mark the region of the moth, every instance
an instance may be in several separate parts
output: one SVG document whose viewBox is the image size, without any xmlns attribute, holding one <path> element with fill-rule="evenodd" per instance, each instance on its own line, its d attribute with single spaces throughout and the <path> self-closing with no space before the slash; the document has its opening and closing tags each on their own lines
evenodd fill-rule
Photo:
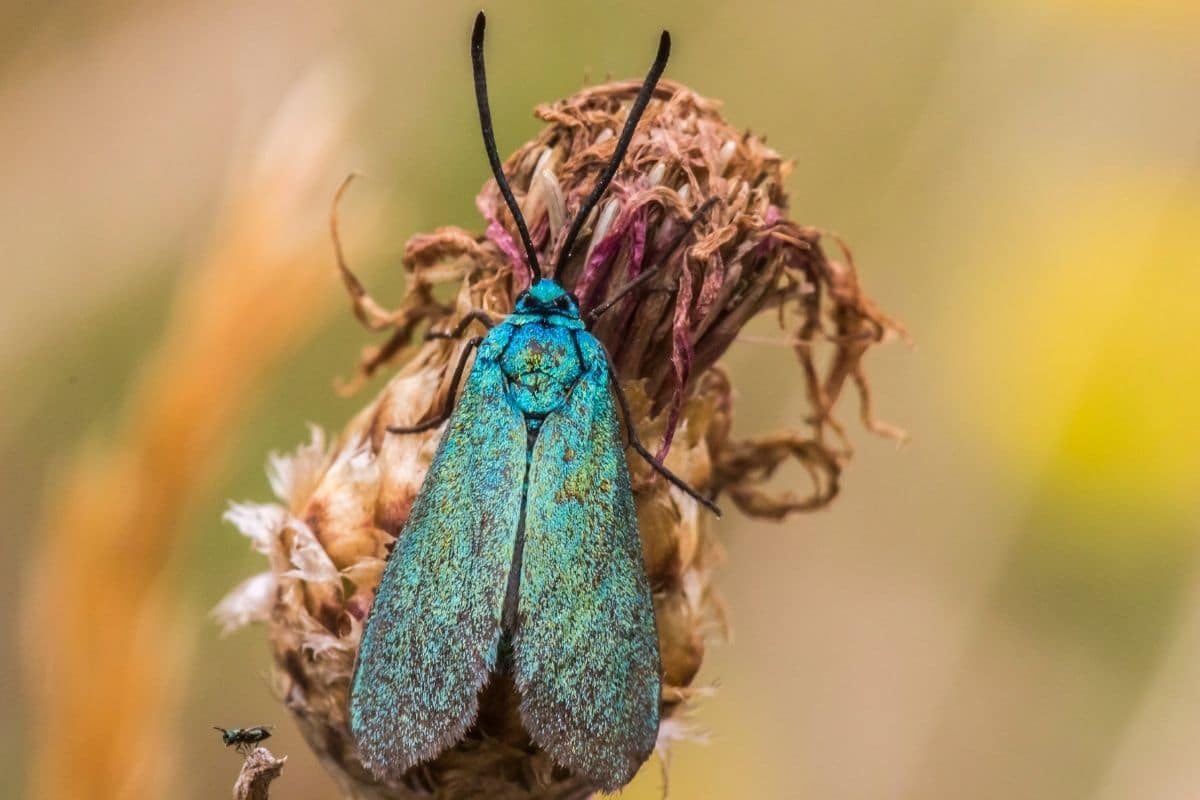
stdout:
<svg viewBox="0 0 1200 800">
<path fill-rule="evenodd" d="M 245 753 L 252 746 L 270 737 L 272 728 L 268 726 L 259 726 L 242 729 L 236 728 L 228 730 L 214 725 L 214 729 L 221 732 L 224 744 L 228 747 L 233 746 L 238 752 Z"/>
<path fill-rule="evenodd" d="M 417 426 L 388 428 L 395 435 L 431 429 L 448 422 L 430 468 L 386 567 L 364 631 L 350 690 L 350 725 L 365 763 L 381 779 L 393 780 L 461 740 L 477 717 L 479 692 L 496 673 L 510 674 L 519 695 L 521 720 L 532 739 L 558 763 L 608 791 L 626 785 L 654 748 L 660 723 L 661 667 L 654 613 L 614 395 L 621 404 L 630 446 L 668 480 L 719 515 L 717 507 L 658 462 L 639 441 L 607 351 L 588 330 L 575 298 L 556 281 L 580 232 L 616 172 L 668 58 L 671 38 L 663 31 L 656 58 L 629 113 L 611 159 L 576 214 L 560 248 L 552 278 L 542 277 L 536 250 L 502 168 L 492 129 L 483 56 L 484 14 L 478 14 L 470 45 L 480 125 L 492 172 L 518 230 L 530 268 L 531 286 L 517 297 L 513 312 L 499 324 L 477 311 L 444 337 L 457 338 L 474 322 L 490 328 L 486 336 L 469 339 L 454 372 L 446 412 Z M 453 403 L 471 351 L 476 354 L 459 401 Z"/>
</svg>

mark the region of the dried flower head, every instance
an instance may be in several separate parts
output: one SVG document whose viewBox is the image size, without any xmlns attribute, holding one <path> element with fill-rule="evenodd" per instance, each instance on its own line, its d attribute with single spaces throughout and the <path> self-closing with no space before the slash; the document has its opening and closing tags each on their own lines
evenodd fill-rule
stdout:
<svg viewBox="0 0 1200 800">
<path fill-rule="evenodd" d="M 673 82 L 662 81 L 604 202 L 584 225 L 583 239 L 558 279 L 578 296 L 584 314 L 607 307 L 591 328 L 612 354 L 642 441 L 656 442 L 669 467 L 701 492 L 724 493 L 747 514 L 774 519 L 825 505 L 836 495 L 841 461 L 849 451 L 828 446 L 828 431 L 842 432 L 831 411 L 847 379 L 858 384 L 866 424 L 887 433 L 870 418 L 861 358 L 869 346 L 901 331 L 860 292 L 853 266 L 826 258 L 820 232 L 788 220 L 783 181 L 790 167 L 759 138 L 730 128 L 712 102 Z M 233 506 L 228 516 L 270 560 L 270 570 L 243 583 L 216 610 L 228 627 L 259 619 L 268 622 L 280 692 L 315 751 L 353 797 L 586 797 L 593 789 L 540 753 L 521 727 L 512 686 L 501 679 L 484 690 L 478 722 L 463 742 L 391 785 L 381 785 L 361 766 L 347 725 L 347 692 L 360 634 L 391 545 L 402 530 L 439 440 L 439 433 L 388 435 L 387 425 L 406 426 L 434 417 L 449 399 L 451 374 L 468 336 L 413 343 L 419 326 L 446 332 L 473 309 L 503 317 L 529 280 L 511 218 L 491 180 L 476 199 L 487 226 L 483 236 L 450 227 L 410 239 L 405 256 L 409 285 L 399 309 L 387 310 L 370 298 L 348 268 L 341 267 L 358 317 L 372 329 L 391 331 L 385 342 L 365 352 L 356 384 L 396 361 L 400 369 L 331 445 L 314 429 L 311 442 L 289 457 L 272 457 L 270 483 L 282 504 Z M 709 636 L 724 629 L 724 614 L 711 578 L 722 554 L 702 507 L 657 476 L 640 458 L 629 458 L 647 571 L 653 588 L 664 676 L 659 752 L 690 733 L 682 717 L 691 699 L 710 690 L 693 685 Z M 548 126 L 507 160 L 506 169 L 543 261 L 550 264 L 564 227 L 610 156 L 638 82 L 618 82 L 595 87 L 535 112 Z M 788 432 L 747 440 L 732 439 L 732 384 L 716 363 L 750 318 L 769 309 L 789 328 L 808 391 L 810 435 Z M 789 458 L 800 462 L 813 478 L 810 494 L 771 493 L 762 484 Z M 446 302 L 434 290 L 447 284 L 458 289 Z"/>
</svg>

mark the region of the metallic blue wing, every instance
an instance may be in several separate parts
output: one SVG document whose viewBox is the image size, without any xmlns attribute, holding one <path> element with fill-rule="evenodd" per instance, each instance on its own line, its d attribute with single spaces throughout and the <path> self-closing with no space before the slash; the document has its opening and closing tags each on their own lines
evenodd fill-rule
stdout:
<svg viewBox="0 0 1200 800">
<path fill-rule="evenodd" d="M 577 333 L 585 371 L 573 389 L 565 407 L 547 417 L 537 437 L 531 459 L 525 518 L 525 536 L 514 642 L 514 670 L 524 723 L 534 740 L 557 761 L 611 791 L 627 783 L 652 751 L 657 736 L 661 687 L 660 660 L 651 592 L 644 568 L 642 550 L 619 423 L 608 385 L 609 371 L 601 345 L 589 333 Z"/>
<path fill-rule="evenodd" d="M 501 326 L 485 339 L 412 511 L 387 565 L 365 630 L 351 689 L 350 724 L 366 764 L 381 777 L 396 778 L 413 765 L 432 758 L 460 739 L 477 716 L 478 693 L 496 664 L 503 603 L 520 516 L 527 447 L 526 429 L 523 415 L 510 403 L 497 359 L 509 332 Z"/>
</svg>

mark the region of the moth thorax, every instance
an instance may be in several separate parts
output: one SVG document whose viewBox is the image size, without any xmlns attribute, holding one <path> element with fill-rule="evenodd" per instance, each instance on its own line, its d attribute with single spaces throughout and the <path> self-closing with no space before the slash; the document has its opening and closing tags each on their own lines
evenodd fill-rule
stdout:
<svg viewBox="0 0 1200 800">
<path fill-rule="evenodd" d="M 573 385 L 579 378 L 583 370 L 575 340 L 575 331 L 568 328 L 531 324 L 515 328 L 501 361 L 501 367 L 507 379 L 510 393 L 517 407 L 526 415 L 543 416 L 562 407 Z"/>
</svg>

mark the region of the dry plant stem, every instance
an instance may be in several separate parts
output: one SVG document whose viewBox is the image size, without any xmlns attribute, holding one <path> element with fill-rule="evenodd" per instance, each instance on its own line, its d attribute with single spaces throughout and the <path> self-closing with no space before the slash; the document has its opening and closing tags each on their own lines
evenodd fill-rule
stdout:
<svg viewBox="0 0 1200 800">
<path fill-rule="evenodd" d="M 346 117 L 340 89 L 324 75 L 315 75 L 297 89 L 268 139 L 275 146 L 256 152 L 256 164 L 230 192 L 225 221 L 206 256 L 182 283 L 173 299 L 165 333 L 126 394 L 118 430 L 109 440 L 91 440 L 57 467 L 34 547 L 24 633 L 32 695 L 32 795 L 35 799 L 169 797 L 170 774 L 177 760 L 171 724 L 182 686 L 189 644 L 173 623 L 173 596 L 164 582 L 164 571 L 184 514 L 206 486 L 237 422 L 263 375 L 327 317 L 326 264 L 318 259 L 318 225 L 307 240 L 295 236 L 297 222 L 322 210 L 328 186 L 317 178 L 322 160 L 341 147 L 338 122 Z M 302 154 L 283 144 L 305 140 Z"/>
<path fill-rule="evenodd" d="M 848 447 L 830 448 L 826 431 L 843 432 L 832 410 L 847 381 L 859 389 L 865 417 L 873 426 L 861 363 L 870 346 L 903 332 L 861 293 L 853 265 L 826 257 L 821 231 L 789 221 L 783 181 L 791 167 L 757 137 L 732 129 L 717 113 L 717 104 L 673 82 L 660 83 L 622 167 L 559 276 L 580 300 L 583 315 L 610 304 L 591 328 L 605 345 L 631 404 L 630 419 L 640 440 L 657 449 L 670 469 L 707 497 L 724 492 L 747 514 L 772 520 L 823 507 L 835 497 Z M 404 256 L 407 292 L 394 311 L 373 300 L 342 261 L 355 314 L 370 329 L 388 328 L 385 341 L 365 354 L 354 386 L 394 364 L 390 379 L 331 443 L 317 430 L 310 444 L 270 462 L 276 504 L 235 504 L 227 516 L 269 561 L 268 571 L 244 581 L 215 611 L 228 629 L 257 620 L 267 622 L 280 693 L 307 740 L 350 798 L 568 798 L 589 796 L 593 788 L 548 759 L 522 729 L 511 682 L 497 678 L 481 695 L 479 719 L 461 742 L 393 784 L 381 784 L 361 766 L 347 723 L 347 691 L 360 637 L 389 550 L 401 533 L 441 435 L 436 422 L 453 402 L 453 374 L 471 338 L 484 330 L 471 316 L 505 317 L 528 282 L 514 225 L 492 180 L 476 198 L 487 230 L 481 235 L 450 227 L 410 239 Z M 664 678 L 658 752 L 664 762 L 672 742 L 695 737 L 686 716 L 693 701 L 713 690 L 694 683 L 709 639 L 725 631 L 725 612 L 712 578 L 723 554 L 707 512 L 630 451 L 629 462 L 646 568 L 653 592 Z M 507 160 L 506 169 L 542 263 L 552 263 L 562 232 L 608 160 L 639 82 L 600 85 L 536 111 L 548 126 Z M 734 387 L 717 362 L 750 318 L 765 311 L 776 312 L 797 353 L 808 400 L 795 416 L 810 428 L 739 439 L 732 436 Z M 807 494 L 766 486 L 778 468 L 793 459 L 812 476 Z M 419 341 L 422 329 L 443 335 Z"/>
<path fill-rule="evenodd" d="M 270 785 L 281 773 L 288 757 L 276 758 L 266 747 L 258 747 L 249 753 L 245 759 L 233 790 L 233 800 L 268 800 Z"/>
</svg>

